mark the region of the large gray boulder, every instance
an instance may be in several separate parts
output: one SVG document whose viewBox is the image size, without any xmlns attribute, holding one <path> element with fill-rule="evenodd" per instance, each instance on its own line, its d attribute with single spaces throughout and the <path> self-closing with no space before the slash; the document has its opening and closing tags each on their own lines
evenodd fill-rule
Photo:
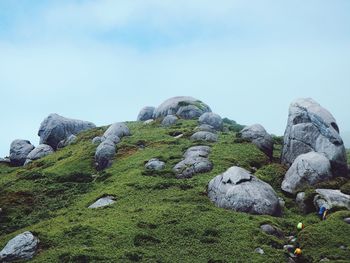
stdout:
<svg viewBox="0 0 350 263">
<path fill-rule="evenodd" d="M 223 129 L 223 121 L 221 117 L 217 114 L 210 112 L 206 112 L 200 116 L 199 121 L 200 124 L 204 124 L 212 126 L 215 130 L 219 130 L 219 131 Z"/>
<path fill-rule="evenodd" d="M 67 138 L 71 135 L 75 135 L 79 133 L 96 127 L 93 123 L 85 121 L 66 118 L 61 116 L 57 114 L 50 114 L 41 124 L 38 133 L 40 137 L 40 144 L 46 144 L 51 146 L 55 151 L 59 143 Z"/>
<path fill-rule="evenodd" d="M 210 132 L 202 131 L 200 131 L 193 134 L 190 139 L 194 141 L 198 141 L 213 142 L 217 142 L 218 140 L 218 135 Z"/>
<path fill-rule="evenodd" d="M 347 195 L 343 193 L 339 190 L 327 189 L 316 189 L 317 194 L 314 198 L 314 204 L 317 209 L 318 209 L 323 206 L 328 209 L 330 209 L 334 207 L 345 208 L 349 210 L 350 210 L 350 195 Z"/>
<path fill-rule="evenodd" d="M 111 125 L 110 126 L 105 132 L 102 137 L 102 141 L 109 138 L 110 139 L 113 141 L 117 137 L 122 138 L 125 136 L 130 136 L 131 134 L 129 129 L 125 123 L 122 123 L 118 122 L 120 123 L 115 123 Z"/>
<path fill-rule="evenodd" d="M 263 126 L 259 124 L 253 124 L 255 125 L 248 126 L 243 129 L 239 134 L 241 138 L 251 141 L 254 144 L 263 152 L 272 159 L 273 153 L 273 147 L 274 145 L 273 140 L 271 135 L 267 133 L 267 132 Z"/>
<path fill-rule="evenodd" d="M 95 154 L 95 165 L 97 169 L 98 170 L 102 170 L 110 166 L 111 165 L 116 153 L 116 144 L 112 141 L 108 139 L 105 139 L 97 148 Z"/>
<path fill-rule="evenodd" d="M 29 154 L 34 148 L 34 146 L 27 140 L 23 140 L 17 139 L 13 141 L 10 146 L 10 154 L 9 158 L 12 165 L 18 166 L 22 166 L 25 162 Z"/>
<path fill-rule="evenodd" d="M 163 119 L 163 120 L 161 124 L 162 126 L 169 127 L 175 124 L 176 124 L 176 123 L 178 119 L 175 115 L 169 115 L 167 116 Z"/>
<path fill-rule="evenodd" d="M 281 209 L 278 196 L 270 185 L 260 180 L 242 168 L 234 166 L 230 168 L 225 172 L 217 176 L 210 181 L 208 187 L 208 195 L 211 201 L 215 203 L 218 207 L 235 210 L 236 211 L 254 214 L 278 216 L 281 214 Z"/>
<path fill-rule="evenodd" d="M 338 175 L 342 176 L 346 175 L 347 171 L 346 153 L 343 141 L 339 134 L 339 129 L 336 121 L 329 111 L 320 106 L 319 104 L 310 98 L 305 99 L 298 99 L 290 105 L 288 121 L 284 137 L 284 142 L 281 159 L 283 164 L 291 165 L 297 157 L 301 154 L 313 151 L 323 153 L 331 162 L 333 172 Z"/>
<path fill-rule="evenodd" d="M 138 115 L 137 120 L 138 121 L 146 121 L 152 119 L 153 119 L 153 115 L 155 110 L 155 107 L 149 106 L 145 106 L 147 107 L 142 108 Z"/>
<path fill-rule="evenodd" d="M 178 97 L 174 97 L 167 100 L 160 105 L 154 112 L 153 118 L 155 119 L 159 118 L 163 118 L 169 115 L 176 115 L 181 118 L 186 119 L 192 119 L 199 118 L 203 113 L 207 112 L 211 112 L 210 107 L 201 101 L 192 97 L 180 96 Z"/>
<path fill-rule="evenodd" d="M 54 151 L 52 147 L 48 145 L 44 144 L 41 144 L 36 147 L 28 154 L 25 164 L 26 165 L 31 162 L 35 160 L 37 160 L 50 154 L 54 153 Z"/>
<path fill-rule="evenodd" d="M 28 231 L 18 235 L 9 241 L 2 251 L 0 251 L 0 262 L 8 262 L 22 260 L 28 260 L 33 258 L 38 248 L 39 242 L 38 238 L 37 238 L 30 232 Z"/>
<path fill-rule="evenodd" d="M 332 179 L 333 177 L 330 161 L 322 154 L 314 152 L 310 152 L 305 154 L 299 155 L 294 162 L 287 172 L 282 183 L 282 190 L 289 193 L 293 194 L 300 190 L 304 187 L 308 186 L 312 186 L 320 182 Z"/>
<path fill-rule="evenodd" d="M 174 166 L 173 170 L 176 175 L 177 179 L 189 178 L 193 177 L 195 174 L 208 172 L 212 170 L 213 166 L 212 162 L 208 158 L 211 149 L 207 146 L 195 146 L 188 149 L 184 154 L 184 159 Z"/>
</svg>

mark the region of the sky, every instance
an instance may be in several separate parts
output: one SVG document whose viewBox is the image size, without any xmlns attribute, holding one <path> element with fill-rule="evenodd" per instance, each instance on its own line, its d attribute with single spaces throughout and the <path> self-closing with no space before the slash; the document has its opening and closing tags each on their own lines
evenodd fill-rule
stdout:
<svg viewBox="0 0 350 263">
<path fill-rule="evenodd" d="M 178 0 L 174 1 L 162 0 L 0 0 L 0 157 L 8 155 L 10 143 L 15 139 L 27 139 L 37 146 L 39 139 L 37 134 L 41 121 L 51 113 L 94 122 L 98 126 L 120 121 L 135 120 L 140 109 L 144 106 L 157 106 L 170 97 L 182 95 L 192 96 L 206 102 L 216 113 L 246 125 L 260 123 L 272 134 L 283 135 L 287 120 L 289 104 L 298 97 L 312 97 L 333 114 L 348 145 L 350 145 L 350 124 L 348 108 L 350 93 L 350 1 L 346 0 L 264 0 Z"/>
</svg>

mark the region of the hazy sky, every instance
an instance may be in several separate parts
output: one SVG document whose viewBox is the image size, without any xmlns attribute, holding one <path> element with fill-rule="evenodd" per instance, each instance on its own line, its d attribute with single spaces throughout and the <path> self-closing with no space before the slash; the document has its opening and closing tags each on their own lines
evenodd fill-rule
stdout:
<svg viewBox="0 0 350 263">
<path fill-rule="evenodd" d="M 335 116 L 342 131 L 350 131 L 348 104 L 350 97 L 350 0 L 292 0 L 288 1 L 206 0 L 98 0 L 92 1 L 74 0 L 0 0 L 0 105 L 1 109 L 0 156 L 8 155 L 11 140 L 18 138 L 29 139 L 34 145 L 38 143 L 37 131 L 42 120 L 50 113 L 54 112 L 69 117 L 92 121 L 98 125 L 110 124 L 117 121 L 134 120 L 142 107 L 146 105 L 156 106 L 169 97 L 180 95 L 189 95 L 205 101 L 215 112 L 244 124 L 262 123 L 269 132 L 282 135 L 286 124 L 289 104 L 294 99 L 300 97 L 312 97 L 329 110 Z"/>
</svg>

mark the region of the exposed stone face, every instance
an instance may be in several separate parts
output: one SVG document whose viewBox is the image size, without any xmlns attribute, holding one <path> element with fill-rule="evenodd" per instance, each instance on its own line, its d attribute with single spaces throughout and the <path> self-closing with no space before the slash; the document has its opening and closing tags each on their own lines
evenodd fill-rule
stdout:
<svg viewBox="0 0 350 263">
<path fill-rule="evenodd" d="M 310 152 L 308 153 L 299 155 L 294 162 L 287 172 L 282 183 L 282 190 L 286 192 L 294 194 L 299 190 L 306 186 L 312 186 L 320 182 L 332 179 L 333 175 L 331 171 L 331 165 L 329 160 L 322 154 L 314 152 Z"/>
<path fill-rule="evenodd" d="M 210 107 L 204 103 L 192 97 L 180 96 L 178 97 L 174 97 L 167 100 L 162 103 L 154 112 L 153 118 L 155 119 L 159 118 L 163 118 L 169 115 L 175 115 L 181 118 L 186 119 L 192 119 L 199 118 L 203 113 L 207 112 L 211 112 Z"/>
<path fill-rule="evenodd" d="M 58 144 L 62 141 L 66 139 L 71 135 L 75 135 L 79 133 L 96 127 L 93 123 L 85 121 L 80 120 L 76 120 L 63 117 L 57 114 L 50 114 L 41 124 L 38 133 L 40 137 L 40 144 L 46 144 L 51 146 L 56 151 Z"/>
<path fill-rule="evenodd" d="M 24 164 L 29 154 L 34 148 L 34 146 L 27 140 L 23 140 L 17 139 L 12 142 L 10 146 L 10 154 L 9 158 L 12 165 L 19 166 L 25 165 Z"/>
<path fill-rule="evenodd" d="M 263 152 L 272 159 L 273 153 L 273 149 L 274 145 L 273 140 L 271 135 L 267 133 L 267 132 L 263 126 L 259 124 L 255 124 L 253 125 L 245 127 L 240 133 L 239 133 L 242 138 L 250 141 L 254 144 Z"/>
<path fill-rule="evenodd" d="M 200 116 L 199 121 L 200 124 L 204 124 L 212 126 L 215 130 L 217 130 L 221 131 L 223 128 L 223 121 L 221 117 L 217 114 L 211 112 L 207 112 Z"/>
<path fill-rule="evenodd" d="M 345 147 L 339 133 L 339 129 L 335 119 L 329 112 L 312 99 L 308 98 L 309 99 L 299 99 L 290 104 L 288 121 L 286 131 L 285 130 L 284 143 L 281 159 L 283 164 L 291 165 L 298 156 L 305 153 L 313 151 L 323 153 L 331 162 L 333 172 L 339 176 L 346 175 L 347 171 Z"/>
<path fill-rule="evenodd" d="M 281 209 L 277 195 L 270 185 L 260 180 L 242 168 L 234 166 L 230 168 L 225 172 L 217 176 L 210 181 L 208 187 L 208 195 L 211 201 L 215 203 L 218 207 L 235 210 L 236 211 L 254 214 L 263 214 L 275 216 L 279 216 L 281 213 Z"/>
<path fill-rule="evenodd" d="M 153 115 L 155 110 L 155 107 L 149 106 L 145 106 L 147 107 L 142 108 L 139 114 L 138 113 L 137 121 L 146 121 L 152 119 L 153 119 Z"/>
</svg>

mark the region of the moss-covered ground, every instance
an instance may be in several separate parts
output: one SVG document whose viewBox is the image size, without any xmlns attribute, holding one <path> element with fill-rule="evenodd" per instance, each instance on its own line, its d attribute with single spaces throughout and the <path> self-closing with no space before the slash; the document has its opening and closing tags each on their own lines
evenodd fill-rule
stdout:
<svg viewBox="0 0 350 263">
<path fill-rule="evenodd" d="M 158 122 L 147 126 L 137 122 L 128 123 L 132 133 L 131 137 L 125 137 L 119 145 L 114 163 L 111 167 L 102 172 L 98 172 L 94 169 L 93 158 L 96 146 L 91 143 L 92 138 L 103 133 L 105 128 L 99 128 L 80 134 L 76 143 L 58 151 L 54 154 L 32 163 L 27 168 L 15 168 L 4 165 L 0 166 L 0 246 L 3 247 L 9 239 L 22 232 L 29 230 L 36 234 L 41 241 L 39 251 L 32 261 L 37 262 L 229 262 L 287 262 L 287 254 L 282 250 L 285 242 L 261 232 L 260 225 L 264 223 L 271 223 L 283 230 L 286 235 L 296 235 L 304 253 L 298 262 L 316 262 L 326 257 L 333 262 L 350 262 L 350 226 L 343 221 L 344 217 L 350 216 L 350 211 L 333 211 L 326 221 L 320 221 L 315 212 L 304 214 L 299 211 L 293 199 L 285 195 L 279 190 L 286 168 L 278 164 L 281 145 L 276 145 L 273 163 L 252 144 L 236 140 L 234 129 L 219 134 L 219 143 L 211 144 L 212 150 L 210 158 L 215 168 L 209 173 L 197 175 L 190 179 L 175 179 L 171 169 L 182 157 L 183 152 L 189 147 L 196 144 L 188 140 L 198 122 L 194 121 L 181 121 L 173 128 L 161 128 Z M 239 165 L 253 172 L 256 176 L 272 185 L 278 194 L 287 202 L 281 218 L 245 214 L 218 208 L 210 202 L 206 195 L 207 184 L 214 177 L 234 165 Z M 117 202 L 108 207 L 100 209 L 87 209 L 88 205 L 104 195 L 114 195 Z M 166 170 L 156 173 L 151 173 L 144 170 L 144 164 L 150 159 L 156 157 L 166 162 Z M 306 228 L 297 234 L 296 227 L 298 222 L 303 222 Z M 264 256 L 253 252 L 259 247 L 265 251 Z M 183 138 L 175 139 L 173 134 L 184 133 Z M 346 184 L 348 180 L 342 180 L 341 185 Z M 341 250 L 340 246 L 348 247 Z"/>
</svg>

